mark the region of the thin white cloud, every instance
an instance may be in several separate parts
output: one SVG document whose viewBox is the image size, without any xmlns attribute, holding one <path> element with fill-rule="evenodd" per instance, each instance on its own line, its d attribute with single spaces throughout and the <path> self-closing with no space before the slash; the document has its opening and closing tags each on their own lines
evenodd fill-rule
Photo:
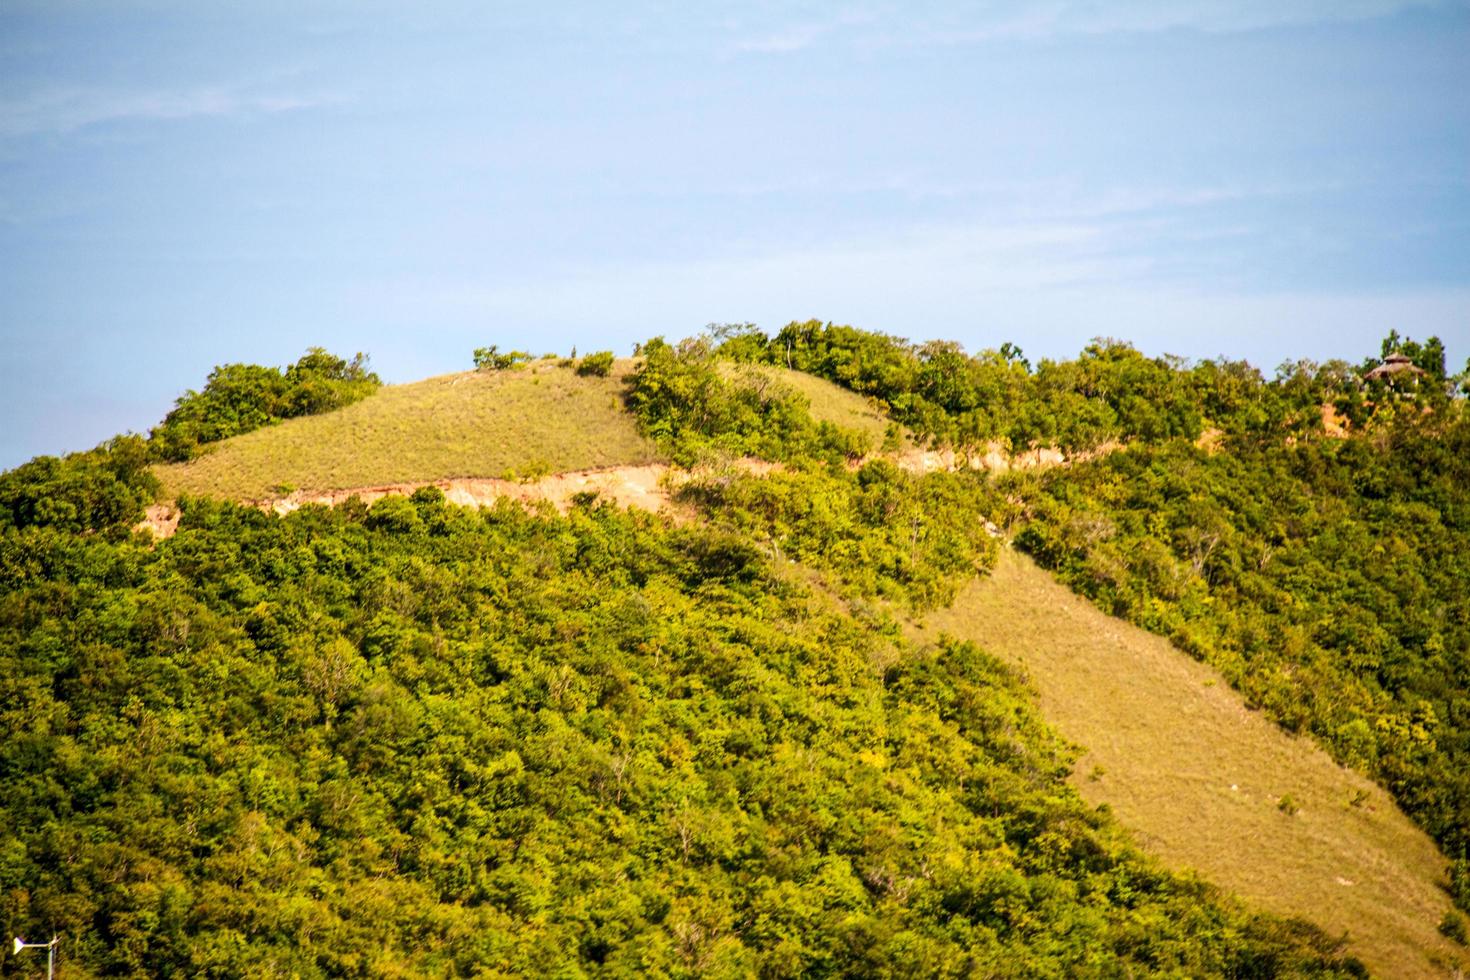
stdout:
<svg viewBox="0 0 1470 980">
<path fill-rule="evenodd" d="M 1084 284 L 1135 280 L 1147 273 L 1147 259 L 1112 253 L 1105 230 L 1093 225 L 1056 222 L 1008 226 L 916 228 L 895 237 L 670 262 L 654 262 L 595 268 L 552 280 L 496 284 L 392 283 L 361 297 L 375 309 L 403 307 L 404 314 L 452 319 L 493 315 L 516 319 L 548 315 L 571 322 L 594 322 L 611 310 L 645 310 L 650 296 L 658 296 L 661 309 L 724 310 L 749 302 L 798 310 L 876 302 L 882 297 L 949 295 L 959 291 L 972 299 L 997 289 L 1043 290 Z"/>
<path fill-rule="evenodd" d="M 795 317 L 818 316 L 917 337 L 950 336 L 976 348 L 1011 340 L 1042 352 L 1073 353 L 1095 334 L 1125 337 L 1156 353 L 1246 356 L 1267 370 L 1288 356 L 1355 357 L 1374 349 L 1385 324 L 1411 323 L 1416 332 L 1454 338 L 1470 309 L 1470 290 L 1460 287 L 1277 290 L 1258 285 L 1238 267 L 1242 248 L 1269 238 L 1269 230 L 1240 219 L 1199 223 L 1196 209 L 1263 195 L 1289 194 L 1302 188 L 1212 187 L 1118 191 L 1090 206 L 955 225 L 927 225 L 808 246 L 739 246 L 705 257 L 600 264 L 527 280 L 465 279 L 384 282 L 356 294 L 348 304 L 409 322 L 518 324 L 566 332 L 592 322 L 616 338 L 639 339 L 655 333 L 691 332 L 707 321 L 750 320 L 772 327 Z"/>
<path fill-rule="evenodd" d="M 1077 0 L 1002 0 L 956 8 L 950 4 L 910 3 L 877 13 L 847 14 L 825 21 L 805 21 L 753 30 L 732 44 L 736 52 L 778 54 L 801 52 L 822 43 L 846 43 L 859 47 L 945 46 L 1000 40 L 1040 39 L 1066 35 L 1134 34 L 1184 30 L 1206 33 L 1229 33 L 1318 24 L 1368 21 L 1416 10 L 1468 10 L 1470 0 L 1131 0 L 1125 3 L 1090 3 Z"/>
<path fill-rule="evenodd" d="M 807 24 L 793 26 L 771 34 L 738 41 L 734 44 L 737 50 L 754 53 L 777 54 L 791 53 L 804 50 L 812 46 L 828 29 L 822 25 Z"/>
<path fill-rule="evenodd" d="M 850 35 L 852 32 L 881 26 L 883 18 L 865 9 L 850 8 L 842 10 L 831 16 L 782 24 L 770 30 L 757 29 L 736 39 L 731 46 L 736 52 L 756 54 L 788 54 L 802 52 L 828 39 Z"/>
<path fill-rule="evenodd" d="M 1412 324 L 1415 334 L 1438 334 L 1452 345 L 1451 359 L 1464 358 L 1466 340 L 1459 326 L 1470 313 L 1470 290 L 1461 287 L 1258 291 L 1224 281 L 1168 282 L 1154 278 L 1149 261 L 1101 254 L 1091 231 L 1056 228 L 1007 233 L 952 233 L 889 247 L 800 251 L 743 258 L 638 266 L 539 282 L 490 286 L 442 281 L 386 284 L 353 297 L 366 310 L 403 316 L 404 322 L 502 323 L 534 335 L 575 334 L 594 323 L 600 338 L 632 342 L 658 333 L 682 337 L 709 322 L 753 321 L 771 330 L 792 319 L 817 317 L 922 339 L 957 339 L 973 350 L 1015 341 L 1035 356 L 1071 356 L 1095 336 L 1119 336 L 1154 354 L 1245 357 L 1266 371 L 1290 357 L 1359 359 L 1375 350 L 1387 324 Z"/>
<path fill-rule="evenodd" d="M 216 85 L 174 90 L 130 91 L 88 87 L 55 87 L 0 101 L 0 138 L 13 138 L 43 133 L 70 133 L 94 125 L 118 122 L 155 122 L 249 114 L 271 114 L 315 108 L 344 101 L 340 96 L 317 93 L 250 92 L 243 86 Z"/>
<path fill-rule="evenodd" d="M 1241 202 L 1272 200 L 1346 190 L 1351 183 L 1338 179 L 1303 182 L 1229 182 L 1204 185 L 1124 185 L 1092 186 L 1064 179 L 957 180 L 904 171 L 855 177 L 836 170 L 792 174 L 766 180 L 712 183 L 689 180 L 620 187 L 630 195 L 677 199 L 699 196 L 738 198 L 797 195 L 808 197 L 874 197 L 887 195 L 917 201 L 948 200 L 1000 223 L 1090 220 L 1165 212 L 1185 212 Z"/>
<path fill-rule="evenodd" d="M 1009 17 L 980 24 L 974 38 L 1064 34 L 1148 33 L 1172 30 L 1191 30 L 1208 33 L 1227 33 L 1312 24 L 1372 20 L 1416 9 L 1447 9 L 1465 6 L 1460 0 L 1251 0 L 1194 0 L 1190 2 L 1169 2 L 1165 0 L 1135 0 L 1129 3 L 1097 5 L 1076 3 L 1067 0 L 1028 4 Z M 951 37 L 962 41 L 968 37 L 961 29 Z"/>
</svg>

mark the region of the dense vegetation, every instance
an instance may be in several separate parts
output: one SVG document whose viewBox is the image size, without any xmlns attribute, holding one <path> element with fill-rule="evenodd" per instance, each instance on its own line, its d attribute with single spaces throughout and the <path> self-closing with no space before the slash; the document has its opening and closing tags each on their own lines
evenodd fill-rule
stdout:
<svg viewBox="0 0 1470 980">
<path fill-rule="evenodd" d="M 949 343 L 911 344 L 901 339 L 814 321 L 789 325 L 772 338 L 748 328 L 726 331 L 722 351 L 743 360 L 782 360 L 880 399 L 894 415 L 934 441 L 965 450 L 998 440 L 1015 451 L 1052 444 L 1074 454 L 1121 441 L 1123 449 L 1041 475 L 1012 475 L 997 485 L 991 516 L 1016 526 L 1018 544 L 1106 609 L 1166 636 L 1216 667 L 1286 729 L 1313 733 L 1339 759 L 1378 778 L 1456 861 L 1451 886 L 1460 905 L 1470 910 L 1470 571 L 1470 415 L 1453 394 L 1470 382 L 1470 371 L 1447 378 L 1442 342 L 1387 336 L 1380 354 L 1404 353 L 1421 373 L 1364 381 L 1376 361 L 1285 364 L 1270 381 L 1242 362 L 1149 359 L 1120 342 L 1096 341 L 1074 361 L 1030 366 L 1011 345 L 971 357 Z M 1322 406 L 1330 406 L 1349 438 L 1327 438 Z M 1220 452 L 1195 444 L 1212 428 Z"/>
<path fill-rule="evenodd" d="M 879 617 L 855 618 L 783 574 L 752 540 L 728 530 L 676 526 L 590 502 L 564 518 L 514 508 L 462 511 L 431 491 L 366 507 L 309 508 L 283 519 L 230 505 L 188 500 L 180 533 L 154 548 L 42 527 L 6 528 L 0 558 L 1 780 L 0 926 L 14 934 L 65 934 L 71 967 L 98 974 L 178 976 L 300 975 L 860 974 L 1052 976 L 1129 971 L 1241 976 L 1352 971 L 1311 928 L 1248 915 L 1202 885 L 1170 876 L 1137 855 L 1062 783 L 1068 760 L 1007 670 L 972 646 L 947 642 L 915 650 Z"/>
<path fill-rule="evenodd" d="M 907 474 L 888 462 L 874 459 L 855 470 L 828 466 L 759 476 L 712 471 L 684 485 L 679 497 L 698 506 L 707 522 L 751 536 L 769 555 L 831 572 L 850 595 L 882 597 L 917 611 L 949 604 L 957 587 L 970 577 L 993 566 L 997 552 L 996 540 L 981 530 L 995 502 L 989 488 L 972 474 L 933 473 L 920 477 Z"/>
<path fill-rule="evenodd" d="M 126 539 L 159 489 L 158 479 L 149 471 L 150 455 L 148 444 L 138 436 L 120 436 L 92 450 L 63 457 L 40 456 L 0 476 L 0 532 L 29 527 L 47 527 L 75 533 L 97 533 L 111 540 Z"/>
<path fill-rule="evenodd" d="M 1059 447 L 1070 457 L 1115 442 L 1160 442 L 1172 439 L 1196 440 L 1210 427 L 1227 439 L 1274 440 L 1320 433 L 1322 405 L 1334 405 L 1350 424 L 1362 425 L 1396 399 L 1390 383 L 1363 384 L 1360 371 L 1341 361 L 1284 363 L 1270 382 L 1248 363 L 1221 359 L 1190 365 L 1177 358 L 1148 358 L 1122 341 L 1100 339 L 1071 361 L 1042 360 L 1035 369 L 1013 344 L 968 356 L 953 342 L 935 341 L 917 345 L 900 338 L 844 326 L 809 322 L 789 324 L 771 338 L 748 325 L 715 331 L 721 355 L 734 359 L 784 365 L 820 376 L 877 400 L 895 419 L 930 441 L 970 452 L 996 442 L 1017 453 L 1036 447 Z M 1406 351 L 1439 369 L 1412 392 L 1416 405 L 1442 405 L 1447 398 L 1442 345 L 1434 338 L 1422 345 L 1394 336 L 1385 343 L 1385 351 Z M 1470 385 L 1469 363 L 1462 382 Z"/>
<path fill-rule="evenodd" d="M 215 367 L 201 391 L 188 391 L 178 399 L 174 408 L 151 433 L 151 444 L 158 459 L 180 462 L 194 457 L 202 446 L 287 419 L 334 410 L 368 396 L 381 385 L 377 375 L 367 370 L 367 357 L 359 352 L 350 362 L 314 346 L 294 364 L 282 369 L 258 365 L 232 364 Z"/>
<path fill-rule="evenodd" d="M 972 533 L 987 491 L 970 476 L 910 477 L 883 463 L 845 467 L 852 434 L 813 424 L 798 398 L 749 376 L 723 374 L 706 351 L 653 346 L 629 394 L 649 429 L 689 456 L 767 450 L 789 468 L 764 481 L 708 469 L 684 494 L 707 519 L 688 528 L 585 501 L 566 518 L 506 506 L 480 514 L 447 505 L 436 491 L 278 518 L 236 506 L 186 498 L 180 533 L 153 548 L 126 532 L 153 491 L 145 443 L 135 438 L 62 460 L 34 460 L 0 482 L 0 707 L 8 735 L 0 752 L 4 824 L 14 830 L 0 855 L 0 919 L 13 933 L 63 932 L 73 965 L 98 974 L 229 976 L 265 971 L 310 975 L 609 973 L 1031 975 L 1123 968 L 1227 975 L 1356 970 L 1311 927 L 1251 916 L 1200 884 L 1171 877 L 1129 850 L 1110 823 L 1064 787 L 1067 759 L 1006 669 L 969 644 L 907 645 L 880 607 L 847 607 L 820 584 L 783 572 L 793 556 L 828 571 L 838 592 L 930 606 L 994 557 L 994 543 Z"/>
</svg>

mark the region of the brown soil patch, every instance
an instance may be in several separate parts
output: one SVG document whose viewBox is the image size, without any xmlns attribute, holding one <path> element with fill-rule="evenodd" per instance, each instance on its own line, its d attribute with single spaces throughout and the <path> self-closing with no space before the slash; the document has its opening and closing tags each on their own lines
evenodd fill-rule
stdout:
<svg viewBox="0 0 1470 980">
<path fill-rule="evenodd" d="M 678 483 L 723 467 L 739 473 L 762 475 L 779 470 L 781 465 L 748 457 L 715 466 L 686 471 L 661 463 L 588 469 L 554 474 L 533 480 L 475 477 L 399 482 L 329 490 L 295 491 L 281 496 L 252 499 L 244 502 L 278 514 L 287 514 L 307 504 L 334 506 L 356 497 L 369 504 L 389 495 L 408 495 L 426 486 L 438 487 L 452 503 L 483 508 L 505 498 L 528 504 L 547 502 L 565 513 L 576 495 L 591 492 L 618 505 L 656 512 L 669 509 L 671 490 Z M 999 471 L 1061 465 L 1107 453 L 1118 447 L 1110 444 L 1092 453 L 1069 458 L 1056 448 L 1039 448 L 1010 456 L 994 443 L 983 453 L 957 453 L 952 449 L 936 450 L 910 449 L 888 456 L 899 468 L 917 474 L 966 468 Z M 180 514 L 172 501 L 150 506 L 136 530 L 148 530 L 157 538 L 168 538 L 177 530 Z"/>
</svg>

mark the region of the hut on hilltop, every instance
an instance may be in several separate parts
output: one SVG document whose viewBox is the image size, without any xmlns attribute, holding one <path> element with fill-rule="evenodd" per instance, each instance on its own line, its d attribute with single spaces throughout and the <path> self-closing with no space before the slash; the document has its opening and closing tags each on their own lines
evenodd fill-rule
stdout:
<svg viewBox="0 0 1470 980">
<path fill-rule="evenodd" d="M 1366 373 L 1365 380 L 1400 380 L 1406 378 L 1417 378 L 1425 375 L 1425 371 L 1413 363 L 1409 357 L 1401 353 L 1395 353 L 1387 356 L 1383 362 Z"/>
</svg>

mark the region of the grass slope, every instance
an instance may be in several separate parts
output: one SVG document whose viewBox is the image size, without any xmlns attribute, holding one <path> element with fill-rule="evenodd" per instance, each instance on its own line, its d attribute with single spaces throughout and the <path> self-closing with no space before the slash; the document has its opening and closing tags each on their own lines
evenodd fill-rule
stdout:
<svg viewBox="0 0 1470 980">
<path fill-rule="evenodd" d="M 295 419 L 224 441 L 212 451 L 190 463 L 157 467 L 167 497 L 185 493 L 236 499 L 264 499 L 295 491 L 327 491 L 470 477 L 513 477 L 647 464 L 663 459 L 657 447 L 641 435 L 621 399 L 626 377 L 636 362 L 620 359 L 609 378 L 583 377 L 550 361 L 503 373 L 469 372 L 387 387 L 372 397 L 333 413 Z M 888 421 L 862 397 L 812 376 L 777 368 L 759 369 L 810 400 L 812 417 L 866 433 L 878 448 Z"/>
<path fill-rule="evenodd" d="M 928 618 L 926 628 L 969 639 L 1024 668 L 1037 690 L 1043 715 L 1067 737 L 1087 750 L 1076 766 L 1074 782 L 1090 803 L 1107 804 L 1143 845 L 1175 868 L 1189 868 L 1269 911 L 1307 918 L 1332 933 L 1348 932 L 1351 950 L 1379 976 L 1440 977 L 1464 967 L 1465 951 L 1439 936 L 1436 927 L 1450 903 L 1439 883 L 1446 864 L 1432 842 L 1403 815 L 1384 791 L 1361 776 L 1338 766 L 1309 740 L 1293 738 L 1245 705 L 1216 673 L 1173 648 L 1167 641 L 1108 616 L 1055 581 L 1027 558 L 1006 548 L 991 578 L 970 584 L 951 607 Z M 1289 815 L 1278 803 L 1285 796 L 1298 809 Z"/>
<path fill-rule="evenodd" d="M 652 462 L 661 458 L 655 446 L 641 436 L 621 403 L 622 377 L 633 363 L 621 360 L 609 378 L 582 377 L 549 361 L 506 373 L 469 372 L 387 387 L 371 398 L 329 414 L 296 419 L 225 441 L 215 451 L 185 465 L 160 467 L 159 474 L 169 495 L 185 492 L 239 499 L 257 499 L 281 494 L 283 488 L 320 491 L 470 476 L 500 477 L 539 472 L 559 472 Z"/>
</svg>

